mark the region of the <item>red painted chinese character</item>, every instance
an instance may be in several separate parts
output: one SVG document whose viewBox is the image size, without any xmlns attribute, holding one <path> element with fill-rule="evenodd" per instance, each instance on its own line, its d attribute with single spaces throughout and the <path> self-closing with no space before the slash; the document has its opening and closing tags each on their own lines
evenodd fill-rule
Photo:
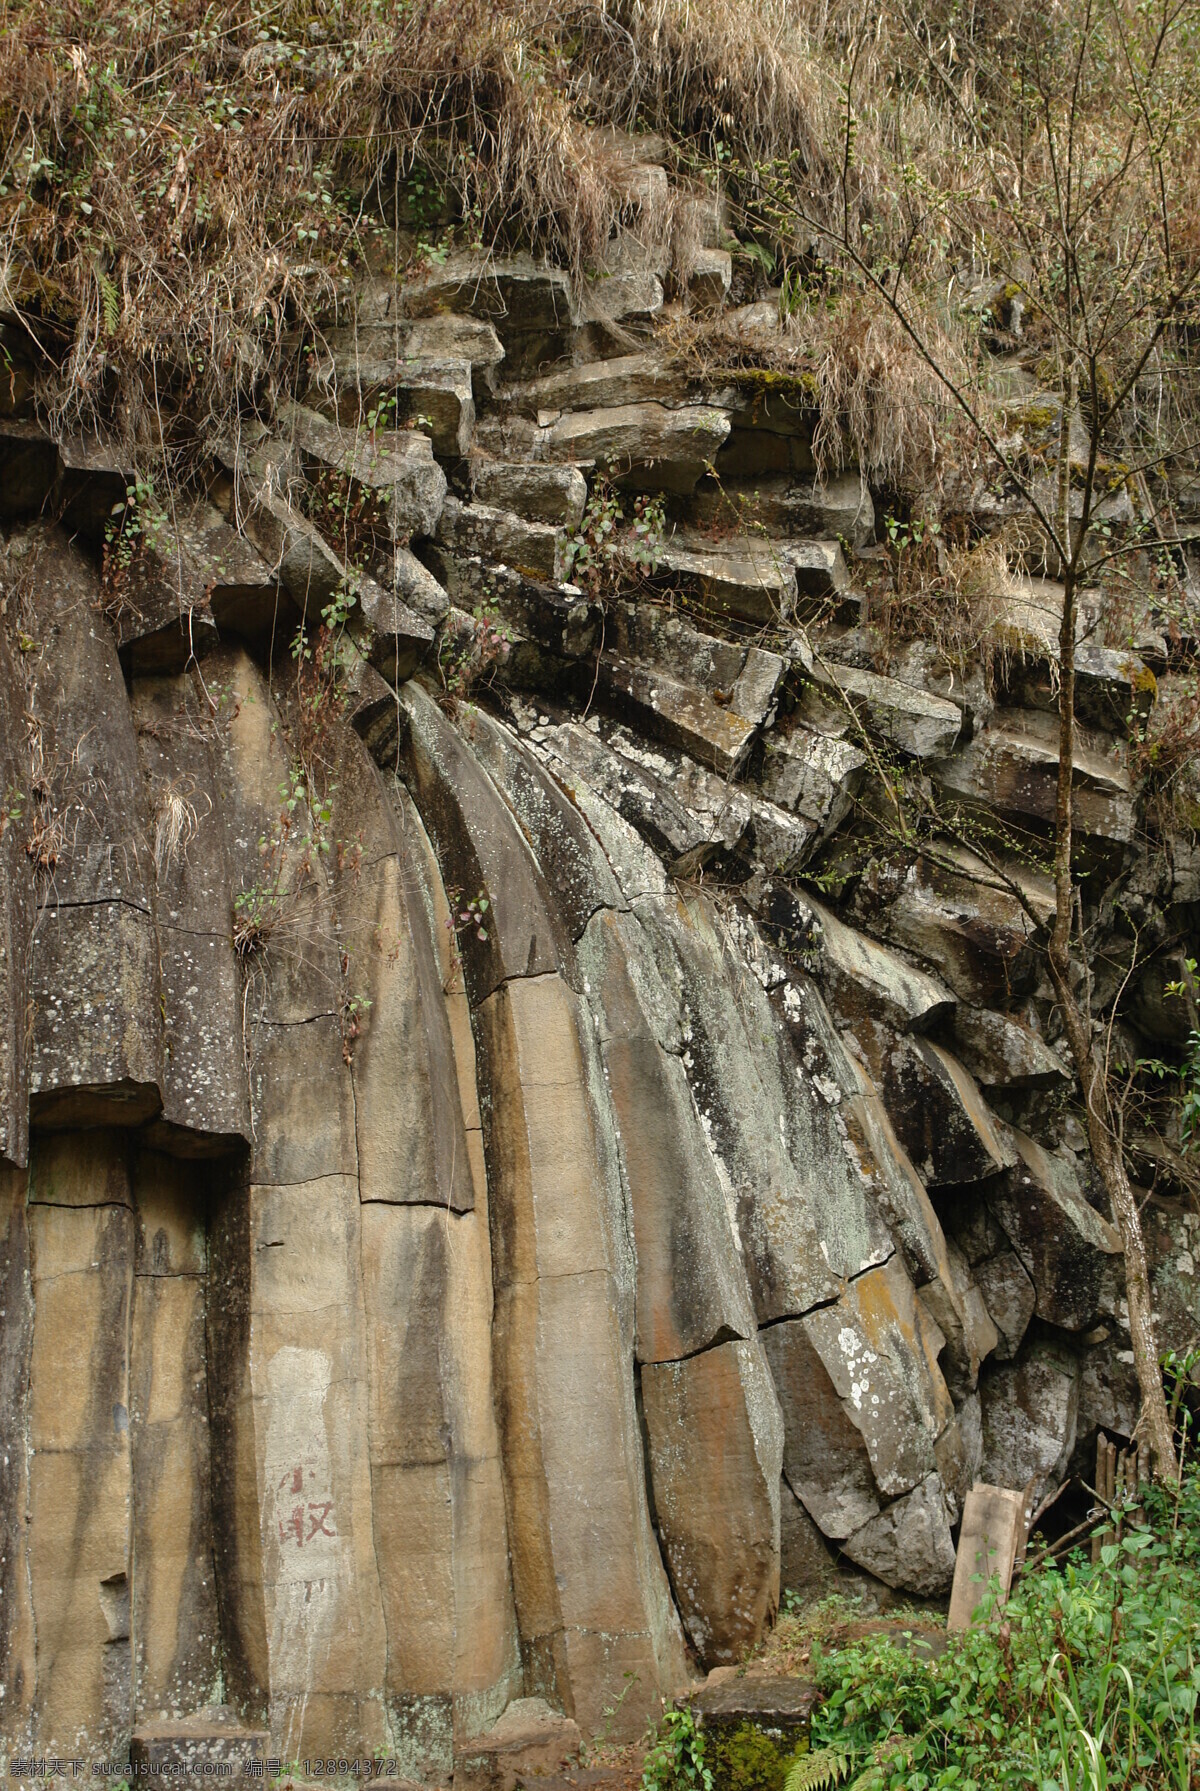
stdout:
<svg viewBox="0 0 1200 1791">
<path fill-rule="evenodd" d="M 311 1502 L 308 1507 L 311 1526 L 306 1540 L 310 1541 L 319 1534 L 332 1538 L 336 1537 L 336 1532 L 326 1526 L 326 1519 L 332 1511 L 333 1502 L 329 1501 L 320 1504 Z"/>
<path fill-rule="evenodd" d="M 294 1535 L 297 1547 L 302 1547 L 304 1542 L 304 1507 L 297 1505 L 287 1520 L 279 1519 L 279 1532 L 281 1542 L 286 1542 L 290 1536 Z"/>
</svg>

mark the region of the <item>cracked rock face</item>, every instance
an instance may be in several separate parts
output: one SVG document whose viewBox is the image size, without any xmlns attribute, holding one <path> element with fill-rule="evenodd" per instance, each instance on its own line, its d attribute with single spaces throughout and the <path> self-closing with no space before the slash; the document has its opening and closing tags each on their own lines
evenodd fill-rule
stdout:
<svg viewBox="0 0 1200 1791">
<path fill-rule="evenodd" d="M 1036 825 L 1054 778 L 1040 674 L 977 715 L 904 670 L 855 665 L 856 550 L 872 540 L 872 501 L 856 475 L 816 478 L 806 416 L 695 387 L 653 345 L 654 294 L 631 295 L 614 357 L 562 274 L 524 262 L 449 265 L 413 291 L 374 282 L 268 437 L 214 450 L 209 487 L 155 525 L 127 565 L 101 548 L 129 472 L 117 451 L 49 440 L 32 417 L 5 424 L 0 686 L 0 1742 L 17 1751 L 122 1758 L 133 1731 L 224 1705 L 286 1758 L 385 1753 L 431 1784 L 499 1748 L 533 1709 L 557 1732 L 638 1734 L 658 1701 L 757 1642 L 787 1587 L 825 1591 L 842 1571 L 924 1597 L 948 1592 L 961 1502 L 974 1477 L 1022 1489 L 1133 1419 L 1116 1238 L 1061 1110 L 1072 1078 L 1049 1027 L 1029 913 L 958 849 L 803 889 L 802 873 L 868 816 L 881 751 L 990 819 Z M 561 579 L 599 474 L 621 492 L 665 498 L 667 539 L 650 575 L 618 563 L 614 590 Z M 1103 864 L 1129 849 L 1138 794 L 1090 734 L 1075 767 L 1081 827 Z M 1199 1243 L 1167 1198 L 1155 1198 L 1150 1239 L 1167 1346 L 1196 1327 Z M 365 428 L 386 387 L 415 428 Z M 716 263 L 691 297 L 716 306 L 725 289 Z M 729 538 L 729 505 L 754 531 Z"/>
</svg>

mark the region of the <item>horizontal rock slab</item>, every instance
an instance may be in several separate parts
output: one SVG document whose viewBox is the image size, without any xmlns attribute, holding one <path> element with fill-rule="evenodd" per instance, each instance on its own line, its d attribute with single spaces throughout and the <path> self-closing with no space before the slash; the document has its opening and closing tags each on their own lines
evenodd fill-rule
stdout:
<svg viewBox="0 0 1200 1791">
<path fill-rule="evenodd" d="M 960 753 L 938 765 L 934 776 L 945 793 L 1017 823 L 1048 829 L 1054 824 L 1058 768 L 1058 719 L 1032 711 L 997 711 L 989 724 Z M 1077 831 L 1120 846 L 1132 840 L 1136 808 L 1128 771 L 1083 738 L 1074 752 L 1072 810 Z"/>
<path fill-rule="evenodd" d="M 1018 1156 L 1006 1130 L 989 1111 L 971 1077 L 950 1053 L 928 1039 L 904 1037 L 865 1027 L 860 1030 L 890 1118 L 904 1148 L 928 1189 L 961 1185 L 990 1178 L 1015 1164 Z"/>
<path fill-rule="evenodd" d="M 425 319 L 442 312 L 465 313 L 492 321 L 504 341 L 512 332 L 564 328 L 573 322 L 570 281 L 565 273 L 524 256 L 501 258 L 468 252 L 451 255 L 441 266 L 427 269 L 400 289 L 395 304 L 403 317 Z"/>
<path fill-rule="evenodd" d="M 900 879 L 880 921 L 888 940 L 911 951 L 934 970 L 960 999 L 979 1005 L 1001 1005 L 1032 990 L 1039 972 L 1039 953 L 1034 942 L 1037 929 L 1054 911 L 1048 879 L 1015 865 L 1003 866 L 1019 885 L 1034 914 L 1034 918 L 982 860 L 956 847 L 917 860 L 910 873 Z"/>
<path fill-rule="evenodd" d="M 576 467 L 527 463 L 508 463 L 492 460 L 477 460 L 472 470 L 472 488 L 476 497 L 484 504 L 512 512 L 527 521 L 575 530 L 581 523 L 587 499 L 587 482 Z"/>
<path fill-rule="evenodd" d="M 747 795 L 687 757 L 664 747 L 642 747 L 622 726 L 594 732 L 574 723 L 538 732 L 553 752 L 580 774 L 648 841 L 674 875 L 692 875 L 718 851 L 735 851 L 751 820 L 751 803 Z"/>
<path fill-rule="evenodd" d="M 254 1766 L 265 1762 L 269 1749 L 269 1730 L 243 1724 L 228 1706 L 215 1706 L 190 1716 L 144 1723 L 134 1728 L 130 1741 L 129 1758 L 135 1774 L 150 1776 L 214 1776 L 240 1784 L 250 1783 L 255 1776 Z"/>
<path fill-rule="evenodd" d="M 550 1707 L 543 1698 L 531 1697 L 513 1700 L 493 1726 L 461 1745 L 454 1758 L 454 1779 L 474 1791 L 514 1791 L 529 1778 L 553 1774 L 579 1751 L 582 1738 L 576 1722 Z"/>
<path fill-rule="evenodd" d="M 679 531 L 664 541 L 656 556 L 655 578 L 669 579 L 672 585 L 687 591 L 703 605 L 717 612 L 760 623 L 781 622 L 791 617 L 795 607 L 797 586 L 795 568 L 780 544 L 747 539 L 727 544 L 713 544 Z"/>
<path fill-rule="evenodd" d="M 833 911 L 806 892 L 802 897 L 772 883 L 765 887 L 759 906 L 765 923 L 787 949 L 803 951 L 836 1016 L 852 1029 L 863 1020 L 881 1020 L 906 1031 L 925 1032 L 954 1012 L 955 997 L 945 984 L 868 934 L 845 924 Z"/>
<path fill-rule="evenodd" d="M 711 464 L 730 430 L 727 414 L 707 406 L 687 406 L 670 409 L 656 402 L 568 413 L 534 435 L 534 454 L 538 459 L 592 464 L 606 471 L 620 483 L 638 489 L 689 492 Z"/>
<path fill-rule="evenodd" d="M 735 1736 L 748 1724 L 775 1743 L 781 1755 L 788 1755 L 800 1746 L 810 1732 L 812 1712 L 819 1699 L 812 1684 L 794 1677 L 776 1677 L 756 1673 L 727 1678 L 714 1673 L 708 1682 L 687 1699 L 699 1729 L 711 1735 L 718 1749 L 722 1736 Z"/>
<path fill-rule="evenodd" d="M 482 503 L 463 504 L 453 497 L 446 497 L 435 538 L 441 546 L 460 554 L 478 554 L 484 561 L 506 565 L 531 578 L 552 581 L 561 578 L 563 571 L 564 540 L 562 532 L 552 525 L 526 521 L 509 511 L 496 509 Z"/>
<path fill-rule="evenodd" d="M 701 527 L 735 529 L 760 528 L 777 537 L 811 536 L 832 540 L 843 539 L 856 548 L 872 546 L 875 538 L 875 514 L 870 492 L 858 473 L 848 472 L 825 479 L 795 479 L 784 476 L 767 477 L 748 484 L 728 480 L 719 485 L 701 484 L 687 505 L 689 520 Z"/>
<path fill-rule="evenodd" d="M 739 1661 L 779 1606 L 780 1473 L 784 1431 L 772 1382 L 757 1341 L 725 1343 L 682 1362 L 668 1362 L 641 1370 L 642 1403 L 648 1439 L 649 1470 L 659 1531 L 677 1604 L 694 1648 L 705 1666 Z"/>
<path fill-rule="evenodd" d="M 125 566 L 118 560 L 106 601 L 120 647 L 126 650 L 134 675 L 179 670 L 215 642 L 217 626 L 212 604 L 224 615 L 246 605 L 264 606 L 272 601 L 277 581 L 267 565 L 239 532 L 233 529 L 210 503 L 173 504 L 171 511 L 143 526 Z"/>
<path fill-rule="evenodd" d="M 959 1004 L 950 1025 L 955 1054 L 981 1086 L 992 1089 L 1050 1090 L 1068 1088 L 1073 1078 L 1062 1060 L 1032 1029 L 1009 1016 L 990 1009 L 981 1009 Z"/>
<path fill-rule="evenodd" d="M 418 431 L 379 429 L 372 431 L 347 429 L 299 405 L 289 403 L 280 412 L 279 425 L 290 433 L 310 469 L 310 477 L 320 478 L 322 469 L 347 483 L 345 493 L 330 492 L 336 500 L 355 488 L 376 499 L 378 530 L 393 541 L 406 542 L 410 535 L 428 536 L 434 532 L 446 493 L 446 477 L 435 461 L 429 439 Z"/>
<path fill-rule="evenodd" d="M 920 759 L 939 759 L 953 749 L 962 726 L 962 714 L 957 705 L 915 686 L 852 666 L 821 661 L 814 665 L 812 678 L 826 698 L 841 703 L 860 716 L 865 725 L 887 743 L 907 755 Z"/>
<path fill-rule="evenodd" d="M 508 400 L 516 411 L 538 418 L 544 413 L 582 412 L 652 403 L 679 404 L 687 401 L 688 383 L 660 351 L 643 350 L 632 354 L 574 365 L 547 374 L 500 395 L 501 401 Z"/>
</svg>

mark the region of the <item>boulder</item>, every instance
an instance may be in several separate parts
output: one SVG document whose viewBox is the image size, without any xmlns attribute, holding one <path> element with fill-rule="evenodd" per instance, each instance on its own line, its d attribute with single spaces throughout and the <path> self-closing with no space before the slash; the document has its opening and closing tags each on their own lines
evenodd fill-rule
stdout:
<svg viewBox="0 0 1200 1791">
<path fill-rule="evenodd" d="M 679 1610 L 691 1642 L 704 1666 L 736 1662 L 755 1643 L 779 1606 L 780 1472 L 783 1448 L 783 1426 L 771 1378 L 757 1340 L 725 1343 L 687 1359 L 642 1368 L 641 1391 L 648 1446 L 649 1470 L 659 1533 Z"/>
<path fill-rule="evenodd" d="M 1068 1151 L 1052 1154 L 1019 1132 L 1011 1133 L 1019 1158 L 1007 1184 L 991 1192 L 988 1200 L 1034 1283 L 1037 1316 L 1070 1331 L 1082 1331 L 1092 1324 L 1100 1308 L 1110 1258 L 1120 1255 L 1120 1239 L 1115 1229 L 1084 1199 L 1075 1158 Z"/>
<path fill-rule="evenodd" d="M 798 727 L 785 734 L 776 729 L 765 740 L 761 785 L 770 799 L 802 817 L 823 834 L 833 831 L 847 816 L 862 779 L 867 756 L 852 741 L 829 738 Z"/>
<path fill-rule="evenodd" d="M 927 1597 L 944 1597 L 952 1584 L 955 1566 L 955 1550 L 951 1532 L 953 1508 L 937 1475 L 929 1475 L 916 1489 L 895 1501 L 842 1544 L 845 1555 L 886 1583 Z"/>
<path fill-rule="evenodd" d="M 1042 1490 L 1062 1478 L 1075 1444 L 1079 1391 L 1078 1366 L 1072 1354 L 1058 1343 L 1040 1342 L 1029 1347 L 1016 1362 L 993 1365 L 981 1379 L 983 1426 L 983 1476 L 989 1483 L 1019 1491 L 1035 1481 L 1035 1505 Z"/>
<path fill-rule="evenodd" d="M 998 1360 L 1010 1360 L 1015 1356 L 1035 1311 L 1036 1297 L 1033 1282 L 1020 1257 L 1013 1250 L 1003 1250 L 974 1263 L 972 1273 L 999 1336 L 994 1352 Z"/>
</svg>

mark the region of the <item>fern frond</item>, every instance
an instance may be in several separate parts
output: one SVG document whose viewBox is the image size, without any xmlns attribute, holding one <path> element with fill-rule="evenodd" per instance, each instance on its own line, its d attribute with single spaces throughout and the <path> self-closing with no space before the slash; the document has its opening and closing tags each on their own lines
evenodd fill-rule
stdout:
<svg viewBox="0 0 1200 1791">
<path fill-rule="evenodd" d="M 98 270 L 97 277 L 101 295 L 105 332 L 110 337 L 115 335 L 119 325 L 121 310 L 120 294 L 115 284 L 107 274 Z"/>
<path fill-rule="evenodd" d="M 848 1771 L 853 1761 L 853 1754 L 834 1745 L 804 1755 L 796 1761 L 788 1771 L 784 1785 L 784 1791 L 824 1791 L 838 1784 Z"/>
</svg>

